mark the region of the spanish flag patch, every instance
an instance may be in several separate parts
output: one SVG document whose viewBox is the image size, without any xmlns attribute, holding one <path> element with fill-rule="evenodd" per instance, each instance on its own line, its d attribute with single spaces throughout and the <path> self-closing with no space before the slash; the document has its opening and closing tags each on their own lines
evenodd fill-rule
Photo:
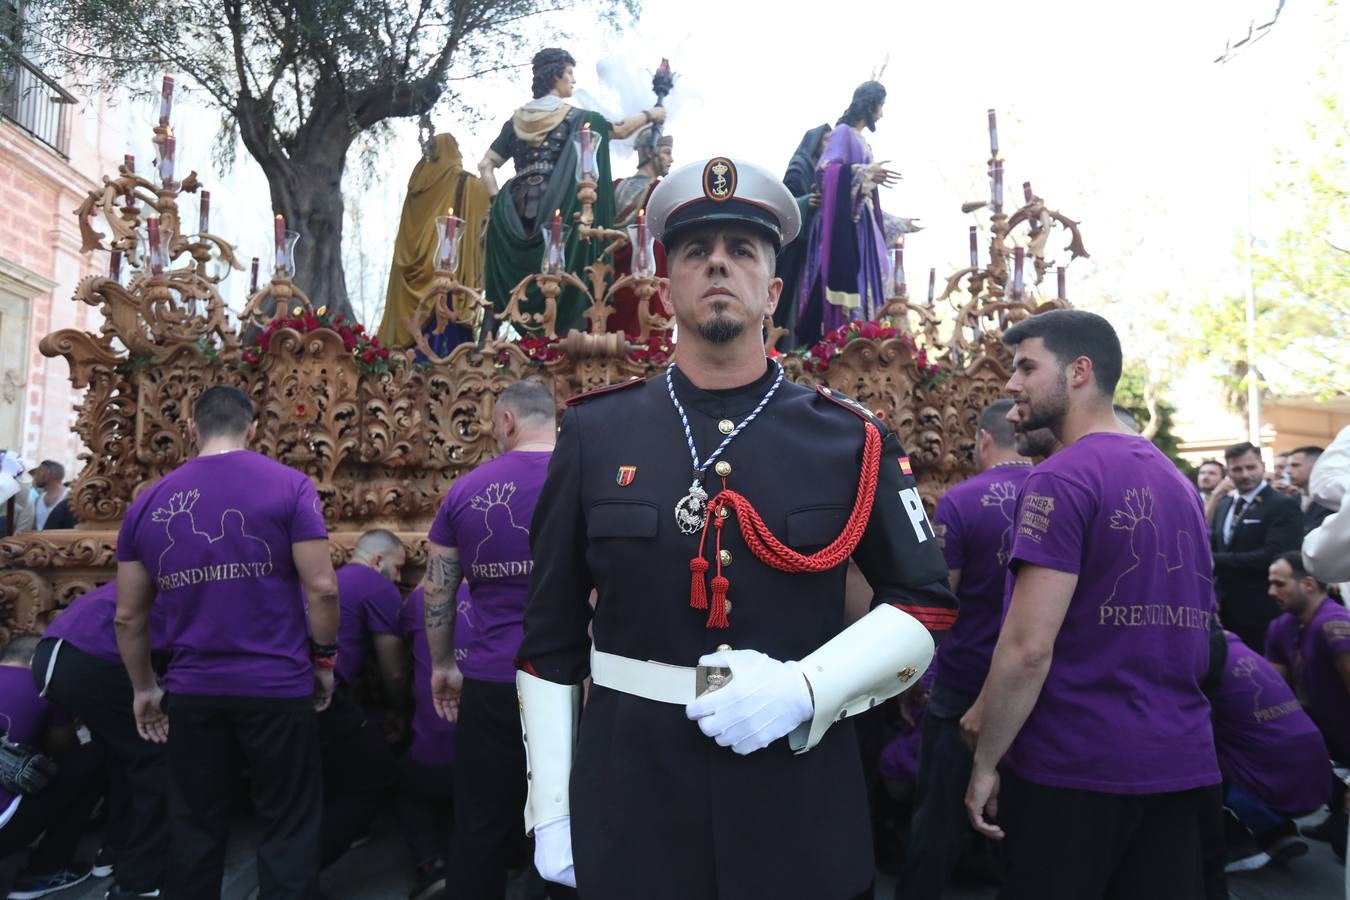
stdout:
<svg viewBox="0 0 1350 900">
<path fill-rule="evenodd" d="M 903 456 L 899 458 L 899 467 L 902 474 L 906 476 L 912 476 L 913 472 L 911 464 L 908 456 Z"/>
</svg>

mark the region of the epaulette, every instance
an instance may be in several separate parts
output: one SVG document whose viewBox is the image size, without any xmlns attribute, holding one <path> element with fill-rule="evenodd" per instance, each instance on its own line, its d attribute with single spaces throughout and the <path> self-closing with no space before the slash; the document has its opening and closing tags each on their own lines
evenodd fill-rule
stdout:
<svg viewBox="0 0 1350 900">
<path fill-rule="evenodd" d="M 824 385 L 817 385 L 816 390 L 821 396 L 846 409 L 863 419 L 883 429 L 883 436 L 885 424 L 880 417 L 868 409 L 855 399 Z"/>
<path fill-rule="evenodd" d="M 640 376 L 632 376 L 629 380 L 605 386 L 573 396 L 566 400 L 566 406 L 570 406 L 593 399 L 601 395 L 612 393 L 645 382 Z"/>
</svg>

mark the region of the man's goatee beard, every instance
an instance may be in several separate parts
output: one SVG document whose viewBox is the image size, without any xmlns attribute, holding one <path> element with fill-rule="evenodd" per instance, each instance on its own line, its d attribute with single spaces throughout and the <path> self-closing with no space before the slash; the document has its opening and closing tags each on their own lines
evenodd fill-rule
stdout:
<svg viewBox="0 0 1350 900">
<path fill-rule="evenodd" d="M 742 324 L 718 314 L 698 327 L 702 338 L 712 344 L 720 344 L 729 342 L 738 337 L 742 330 Z"/>
</svg>

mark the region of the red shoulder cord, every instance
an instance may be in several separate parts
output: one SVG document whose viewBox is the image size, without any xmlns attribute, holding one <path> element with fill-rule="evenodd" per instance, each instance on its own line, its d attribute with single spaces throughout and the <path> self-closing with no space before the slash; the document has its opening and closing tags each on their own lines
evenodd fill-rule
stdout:
<svg viewBox="0 0 1350 900">
<path fill-rule="evenodd" d="M 706 628 L 727 628 L 727 593 L 730 581 L 722 574 L 721 555 L 721 534 L 729 512 L 734 510 L 745 542 L 755 556 L 766 565 L 784 572 L 801 573 L 818 573 L 834 568 L 849 558 L 865 532 L 873 505 L 877 486 L 882 443 L 879 431 L 873 423 L 866 422 L 861 475 L 854 507 L 844 528 L 837 538 L 822 550 L 808 556 L 794 551 L 775 537 L 747 498 L 736 492 L 725 488 L 709 501 L 697 556 L 690 560 L 691 582 L 690 606 L 695 609 L 709 609 L 704 577 L 710 566 L 704 555 L 704 547 L 710 522 L 716 529 L 716 573 L 711 582 L 712 600 Z"/>
</svg>

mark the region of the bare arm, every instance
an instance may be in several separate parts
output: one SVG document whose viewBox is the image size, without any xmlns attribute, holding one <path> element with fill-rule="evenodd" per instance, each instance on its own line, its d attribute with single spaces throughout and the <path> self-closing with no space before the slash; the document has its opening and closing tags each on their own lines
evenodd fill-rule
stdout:
<svg viewBox="0 0 1350 900">
<path fill-rule="evenodd" d="M 119 651 L 135 691 L 144 692 L 154 689 L 156 682 L 151 660 L 149 617 L 155 594 L 154 584 L 146 569 L 139 561 L 118 562 L 117 577 L 117 599 L 114 623 Z"/>
<path fill-rule="evenodd" d="M 424 621 L 432 667 L 443 668 L 454 666 L 454 642 L 456 613 L 455 596 L 462 578 L 462 571 L 457 550 L 428 541 L 428 562 L 423 584 L 425 592 Z"/>
<path fill-rule="evenodd" d="M 611 123 L 612 131 L 612 137 L 617 140 L 625 139 L 633 134 L 650 122 L 661 123 L 665 121 L 667 111 L 662 107 L 655 107 L 647 111 L 628 117 L 617 123 Z"/>
<path fill-rule="evenodd" d="M 308 614 L 311 637 L 315 643 L 330 645 L 336 643 L 339 618 L 338 584 L 333 568 L 327 538 L 292 543 L 292 556 L 308 600 Z"/>
<path fill-rule="evenodd" d="M 986 821 L 985 813 L 996 813 L 997 783 L 996 768 L 1034 708 L 1051 664 L 1054 645 L 1078 581 L 1078 575 L 1024 563 L 1018 571 L 1008 612 L 993 655 L 990 671 L 977 704 L 981 710 L 972 777 L 966 800 L 968 814 L 976 830 L 990 837 L 1002 838 L 1002 830 Z"/>
<path fill-rule="evenodd" d="M 479 163 L 478 170 L 480 178 L 488 193 L 488 197 L 494 197 L 499 191 L 499 186 L 495 174 L 496 168 L 502 164 L 490 151 Z"/>
</svg>

